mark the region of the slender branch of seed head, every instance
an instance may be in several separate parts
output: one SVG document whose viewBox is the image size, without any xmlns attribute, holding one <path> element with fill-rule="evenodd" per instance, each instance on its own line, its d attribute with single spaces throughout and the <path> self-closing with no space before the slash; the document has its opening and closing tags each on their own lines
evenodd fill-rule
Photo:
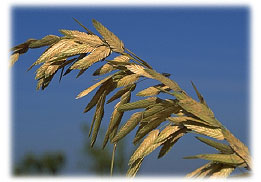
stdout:
<svg viewBox="0 0 261 182">
<path fill-rule="evenodd" d="M 173 123 L 169 122 L 165 124 L 158 129 L 161 130 L 161 129 L 166 127 L 167 126 L 172 124 Z"/>
<path fill-rule="evenodd" d="M 130 57 L 132 59 L 145 66 L 151 69 L 153 68 L 147 63 L 147 62 L 143 60 L 134 53 L 128 49 L 126 47 L 125 50 L 130 54 L 128 54 Z M 75 21 L 87 31 L 87 33 L 94 35 L 95 35 L 94 33 L 82 24 L 75 18 L 73 18 Z M 106 42 L 105 40 L 104 42 Z"/>
<path fill-rule="evenodd" d="M 96 35 L 94 33 L 82 24 L 75 18 L 73 18 L 75 21 L 87 31 L 87 33 L 94 35 Z"/>
<path fill-rule="evenodd" d="M 113 147 L 112 157 L 111 164 L 110 174 L 112 177 L 113 173 L 114 161 L 116 149 L 116 144 L 117 146 L 116 142 Z"/>
<path fill-rule="evenodd" d="M 136 82 L 136 84 L 137 84 L 148 79 L 148 78 L 145 77 L 145 78 Z"/>
<path fill-rule="evenodd" d="M 145 63 L 143 63 L 130 54 L 128 53 L 123 52 L 125 53 L 121 54 L 130 58 L 128 59 L 131 59 L 136 62 L 144 66 L 147 66 L 143 64 Z"/>
<path fill-rule="evenodd" d="M 134 53 L 128 49 L 126 47 L 125 50 L 136 58 L 144 64 L 142 65 L 144 65 L 150 69 L 153 69 L 148 63 L 139 57 Z"/>
</svg>

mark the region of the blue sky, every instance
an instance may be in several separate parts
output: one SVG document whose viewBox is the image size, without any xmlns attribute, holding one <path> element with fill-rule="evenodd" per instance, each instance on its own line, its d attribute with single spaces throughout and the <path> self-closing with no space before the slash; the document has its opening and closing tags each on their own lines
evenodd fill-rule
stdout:
<svg viewBox="0 0 261 182">
<path fill-rule="evenodd" d="M 236 136 L 249 146 L 249 140 L 248 131 L 250 123 L 248 113 L 249 103 L 249 79 L 248 75 L 249 63 L 249 9 L 244 7 L 231 8 L 192 8 L 172 7 L 150 8 L 146 7 L 140 8 L 129 8 L 117 7 L 90 8 L 86 7 L 71 8 L 65 7 L 56 8 L 48 7 L 17 7 L 12 9 L 12 45 L 20 44 L 30 38 L 40 39 L 48 34 L 60 35 L 57 29 L 72 29 L 84 31 L 71 17 L 76 18 L 87 27 L 94 31 L 91 22 L 93 18 L 99 21 L 111 30 L 124 42 L 125 46 L 147 61 L 159 72 L 167 72 L 172 74 L 171 78 L 179 83 L 182 88 L 195 98 L 196 96 L 190 83 L 191 79 L 195 83 L 217 118 Z M 80 128 L 81 124 L 91 122 L 93 112 L 82 114 L 83 110 L 92 95 L 76 100 L 76 95 L 93 83 L 95 78 L 90 75 L 99 65 L 94 66 L 79 78 L 75 80 L 76 72 L 64 77 L 61 84 L 56 77 L 45 91 L 35 91 L 34 69 L 26 73 L 27 69 L 40 55 L 45 49 L 35 49 L 22 56 L 13 68 L 12 97 L 12 110 L 13 122 L 12 126 L 13 138 L 13 153 L 14 161 L 18 161 L 27 151 L 39 153 L 50 150 L 64 150 L 68 159 L 68 165 L 63 173 L 77 173 L 81 171 L 76 164 L 80 159 L 83 136 Z M 176 145 L 171 152 L 162 159 L 157 159 L 157 150 L 143 162 L 141 174 L 157 174 L 162 173 L 173 174 L 186 173 L 200 166 L 205 161 L 195 160 L 185 160 L 181 157 L 197 154 L 208 151 L 215 152 L 199 142 L 191 134 L 182 138 Z M 108 105 L 102 127 L 107 126 L 113 104 Z M 134 148 L 131 142 L 133 134 L 128 135 L 130 152 Z M 147 82 L 135 89 L 138 91 L 153 83 Z"/>
</svg>

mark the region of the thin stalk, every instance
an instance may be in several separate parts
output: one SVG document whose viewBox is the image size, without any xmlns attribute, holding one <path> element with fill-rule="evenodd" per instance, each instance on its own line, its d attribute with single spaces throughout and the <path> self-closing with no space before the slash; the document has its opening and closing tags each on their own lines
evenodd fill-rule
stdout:
<svg viewBox="0 0 261 182">
<path fill-rule="evenodd" d="M 95 34 L 91 31 L 77 20 L 76 18 L 73 18 L 75 21 L 87 31 L 87 33 L 92 34 L 94 35 Z"/>
<path fill-rule="evenodd" d="M 167 126 L 171 124 L 169 121 L 168 123 L 167 123 L 159 128 L 160 131 L 161 129 L 166 127 Z"/>
<path fill-rule="evenodd" d="M 142 64 L 151 69 L 153 69 L 147 62 L 143 60 L 134 53 L 128 49 L 126 47 L 125 49 L 130 55 L 131 53 L 132 58 L 134 56 L 136 59 L 135 60 L 142 63 Z"/>
<path fill-rule="evenodd" d="M 130 54 L 128 53 L 123 53 L 123 55 L 124 55 L 135 61 L 140 64 L 144 66 L 147 66 L 144 64 L 136 58 Z"/>
<path fill-rule="evenodd" d="M 144 78 L 144 79 L 137 81 L 136 84 L 137 84 L 148 79 L 149 78 Z"/>
<path fill-rule="evenodd" d="M 112 157 L 111 164 L 110 174 L 112 177 L 113 173 L 114 161 L 116 149 L 116 142 L 113 147 Z"/>
</svg>

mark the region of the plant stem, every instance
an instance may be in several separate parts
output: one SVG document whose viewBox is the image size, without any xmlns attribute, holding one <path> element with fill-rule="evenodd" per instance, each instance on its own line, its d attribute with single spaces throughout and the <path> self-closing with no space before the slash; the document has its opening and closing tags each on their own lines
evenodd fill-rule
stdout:
<svg viewBox="0 0 261 182">
<path fill-rule="evenodd" d="M 134 53 L 128 49 L 126 47 L 125 49 L 130 55 L 131 53 L 131 57 L 133 57 L 136 61 L 140 62 L 147 67 L 151 69 L 153 68 L 145 61 L 140 58 Z"/>
<path fill-rule="evenodd" d="M 221 128 L 225 139 L 230 145 L 230 146 L 238 155 L 239 156 L 245 161 L 247 165 L 247 169 L 250 170 L 251 170 L 252 166 L 250 153 L 247 146 L 237 138 L 227 129 L 223 126 Z"/>
<path fill-rule="evenodd" d="M 116 142 L 113 147 L 112 157 L 111 164 L 110 174 L 112 177 L 113 173 L 114 162 L 116 147 Z"/>
<path fill-rule="evenodd" d="M 82 24 L 75 18 L 73 18 L 75 21 L 87 31 L 87 33 L 94 35 L 95 35 L 95 34 Z"/>
<path fill-rule="evenodd" d="M 135 61 L 140 64 L 144 66 L 145 66 L 142 62 L 138 60 L 130 54 L 128 53 L 123 53 L 123 55 L 124 55 Z"/>
</svg>

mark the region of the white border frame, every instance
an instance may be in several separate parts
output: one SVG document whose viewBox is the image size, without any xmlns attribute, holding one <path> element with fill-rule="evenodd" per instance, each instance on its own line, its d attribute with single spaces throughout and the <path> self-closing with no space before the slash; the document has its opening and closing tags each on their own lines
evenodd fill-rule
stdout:
<svg viewBox="0 0 261 182">
<path fill-rule="evenodd" d="M 1 89 L 1 114 L 2 118 L 0 122 L 1 123 L 0 140 L 1 147 L 0 154 L 1 158 L 0 167 L 0 179 L 5 182 L 14 181 L 24 181 L 29 182 L 37 180 L 52 181 L 55 179 L 51 177 L 32 177 L 28 178 L 20 177 L 13 177 L 11 173 L 11 116 L 10 112 L 11 94 L 11 86 L 10 71 L 8 63 L 9 57 L 9 51 L 11 39 L 10 34 L 10 17 L 11 7 L 15 5 L 24 6 L 39 6 L 43 5 L 48 6 L 78 6 L 83 5 L 96 6 L 146 6 L 157 7 L 170 5 L 179 6 L 198 6 L 202 7 L 207 6 L 214 6 L 218 7 L 229 6 L 248 6 L 250 9 L 250 21 L 250 71 L 249 69 L 250 77 L 250 98 L 250 114 L 251 124 L 250 128 L 251 148 L 251 152 L 253 159 L 253 175 L 249 178 L 242 178 L 242 180 L 257 180 L 261 179 L 260 172 L 260 158 L 261 154 L 258 140 L 260 136 L 261 121 L 259 116 L 260 108 L 258 108 L 259 103 L 261 103 L 261 96 L 260 81 L 257 80 L 261 78 L 260 74 L 261 48 L 260 41 L 261 43 L 261 16 L 260 1 L 256 0 L 218 0 L 203 0 L 199 1 L 187 0 L 176 0 L 175 2 L 163 0 L 158 1 L 144 0 L 141 2 L 137 0 L 119 1 L 116 0 L 108 2 L 100 0 L 96 0 L 92 2 L 85 0 L 82 1 L 78 0 L 71 1 L 59 0 L 46 0 L 44 1 L 40 0 L 36 1 L 30 0 L 18 1 L 11 0 L 1 3 L 1 16 L 4 24 L 1 27 L 1 50 L 2 60 L 0 68 Z M 73 182 L 90 180 L 93 181 L 120 181 L 124 178 L 108 178 L 80 177 L 68 177 L 55 177 L 56 182 L 75 181 Z M 180 178 L 159 178 L 155 177 L 151 178 L 141 178 L 130 179 L 130 181 L 156 181 L 160 180 L 169 181 L 191 181 L 188 179 Z M 242 181 L 239 179 L 226 179 L 229 181 Z M 225 181 L 220 179 L 214 181 Z"/>
</svg>

